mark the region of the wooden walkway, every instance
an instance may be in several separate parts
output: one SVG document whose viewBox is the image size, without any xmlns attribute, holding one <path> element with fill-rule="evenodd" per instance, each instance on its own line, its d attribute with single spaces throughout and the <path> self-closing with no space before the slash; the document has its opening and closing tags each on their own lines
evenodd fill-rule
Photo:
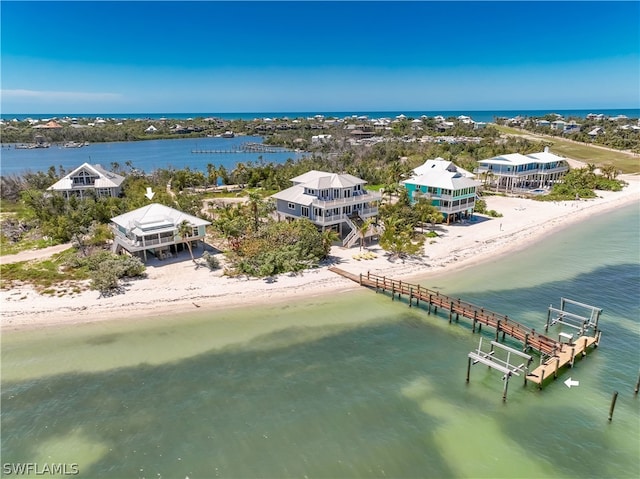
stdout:
<svg viewBox="0 0 640 479">
<path fill-rule="evenodd" d="M 519 323 L 506 316 L 466 302 L 442 294 L 419 285 L 401 281 L 370 273 L 364 274 L 354 274 L 332 266 L 329 270 L 361 285 L 379 291 L 391 293 L 392 299 L 400 298 L 404 295 L 408 300 L 409 306 L 420 306 L 421 301 L 425 305 L 430 315 L 432 308 L 436 314 L 439 308 L 448 311 L 449 320 L 450 324 L 455 316 L 456 323 L 460 317 L 472 320 L 472 332 L 481 331 L 482 325 L 488 326 L 495 329 L 495 340 L 498 341 L 501 333 L 503 341 L 508 336 L 522 343 L 524 351 L 532 349 L 547 357 L 535 370 L 526 375 L 526 379 L 542 386 L 543 381 L 551 376 L 556 377 L 560 368 L 567 365 L 573 366 L 575 358 L 579 355 L 585 356 L 589 347 L 598 345 L 600 334 L 594 336 L 582 336 L 570 344 L 564 343 L 539 333 L 534 329 Z"/>
</svg>

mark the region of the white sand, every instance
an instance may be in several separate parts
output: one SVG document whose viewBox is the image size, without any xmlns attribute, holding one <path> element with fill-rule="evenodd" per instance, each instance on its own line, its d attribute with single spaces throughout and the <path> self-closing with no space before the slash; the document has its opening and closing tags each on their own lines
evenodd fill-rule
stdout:
<svg viewBox="0 0 640 479">
<path fill-rule="evenodd" d="M 164 315 L 270 303 L 358 288 L 357 284 L 328 271 L 328 265 L 296 275 L 281 275 L 276 278 L 264 279 L 231 278 L 223 276 L 221 270 L 213 272 L 203 266 L 196 268 L 185 252 L 178 260 L 148 263 L 146 279 L 132 281 L 126 288 L 126 292 L 109 297 L 100 297 L 98 292 L 89 290 L 72 296 L 53 297 L 36 293 L 31 287 L 24 286 L 0 293 L 2 305 L 1 326 L 3 330 L 8 330 L 55 325 Z M 423 277 L 466 267 L 523 247 L 562 227 L 586 219 L 592 215 L 635 203 L 640 205 L 640 176 L 626 175 L 622 178 L 630 184 L 621 192 L 598 192 L 598 199 L 555 203 L 496 196 L 486 197 L 487 208 L 502 213 L 504 217 L 492 219 L 477 214 L 475 222 L 437 227 L 441 235 L 433 244 L 427 239 L 424 256 L 419 259 L 391 261 L 376 243 L 366 249 L 378 255 L 374 260 L 357 260 L 353 257 L 361 253 L 358 246 L 348 249 L 334 247 L 331 252 L 334 263 L 350 272 L 357 273 L 369 271 L 399 279 Z"/>
</svg>

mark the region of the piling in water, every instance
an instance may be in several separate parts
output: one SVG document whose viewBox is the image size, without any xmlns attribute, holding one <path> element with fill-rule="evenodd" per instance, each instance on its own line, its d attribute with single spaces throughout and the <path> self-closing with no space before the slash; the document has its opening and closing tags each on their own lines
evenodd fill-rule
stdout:
<svg viewBox="0 0 640 479">
<path fill-rule="evenodd" d="M 615 407 L 616 401 L 618 396 L 618 392 L 616 390 L 613 394 L 613 395 L 610 407 L 608 420 L 611 421 Z"/>
</svg>

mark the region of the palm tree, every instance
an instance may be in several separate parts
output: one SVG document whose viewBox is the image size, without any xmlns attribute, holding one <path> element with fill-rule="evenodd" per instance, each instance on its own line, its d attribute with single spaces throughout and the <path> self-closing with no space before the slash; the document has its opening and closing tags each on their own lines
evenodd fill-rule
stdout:
<svg viewBox="0 0 640 479">
<path fill-rule="evenodd" d="M 389 202 L 391 202 L 393 196 L 398 194 L 400 190 L 400 186 L 396 183 L 389 183 L 384 186 L 384 193 L 387 193 L 389 197 Z"/>
<path fill-rule="evenodd" d="M 367 218 L 358 228 L 358 233 L 360 237 L 360 250 L 361 252 L 364 245 L 366 237 L 366 235 L 370 228 L 373 223 L 373 221 L 371 218 Z"/>
<path fill-rule="evenodd" d="M 238 183 L 241 188 L 243 188 L 245 182 L 247 171 L 247 167 L 242 162 L 236 163 L 236 167 L 232 173 L 232 175 L 236 183 Z"/>
<path fill-rule="evenodd" d="M 322 232 L 322 243 L 325 259 L 329 255 L 331 248 L 332 244 L 340 239 L 339 234 L 335 230 L 331 229 L 327 229 Z"/>
<path fill-rule="evenodd" d="M 259 218 L 259 208 L 263 202 L 261 195 L 254 191 L 250 191 L 248 197 L 249 195 L 249 205 L 252 213 L 253 219 L 253 226 L 255 232 L 258 228 Z"/>
<path fill-rule="evenodd" d="M 193 235 L 193 227 L 187 220 L 183 220 L 178 226 L 176 233 L 176 237 L 181 238 L 182 242 L 186 244 L 190 254 L 192 260 L 195 264 L 195 259 L 192 252 L 191 243 L 189 237 Z"/>
<path fill-rule="evenodd" d="M 208 186 L 217 186 L 218 173 L 216 167 L 212 163 L 208 163 L 206 166 L 208 178 L 207 176 L 208 183 Z"/>
</svg>

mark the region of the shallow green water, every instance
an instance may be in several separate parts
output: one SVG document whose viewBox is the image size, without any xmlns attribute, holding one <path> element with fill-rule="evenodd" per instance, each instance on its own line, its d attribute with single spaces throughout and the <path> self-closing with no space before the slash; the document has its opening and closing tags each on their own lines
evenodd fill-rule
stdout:
<svg viewBox="0 0 640 479">
<path fill-rule="evenodd" d="M 640 472 L 640 398 L 632 394 L 640 366 L 640 273 L 638 208 L 634 207 L 567 229 L 516 255 L 449 276 L 423 280 L 421 284 L 492 308 L 539 329 L 544 325 L 547 306 L 564 296 L 605 308 L 601 321 L 602 345 L 541 392 L 516 377 L 509 382 L 508 402 L 503 403 L 501 374 L 480 365 L 472 367 L 470 384 L 465 384 L 467 353 L 477 347 L 478 337 L 463 320 L 457 325 L 368 290 L 300 302 L 143 321 L 84 325 L 71 328 L 5 334 L 2 339 L 2 462 L 78 463 L 81 477 L 207 478 L 212 477 L 417 477 L 540 478 L 573 477 L 616 478 L 637 477 Z M 613 422 L 607 420 L 612 391 L 619 391 Z M 570 377 L 581 382 L 570 390 L 561 382 Z"/>
</svg>

